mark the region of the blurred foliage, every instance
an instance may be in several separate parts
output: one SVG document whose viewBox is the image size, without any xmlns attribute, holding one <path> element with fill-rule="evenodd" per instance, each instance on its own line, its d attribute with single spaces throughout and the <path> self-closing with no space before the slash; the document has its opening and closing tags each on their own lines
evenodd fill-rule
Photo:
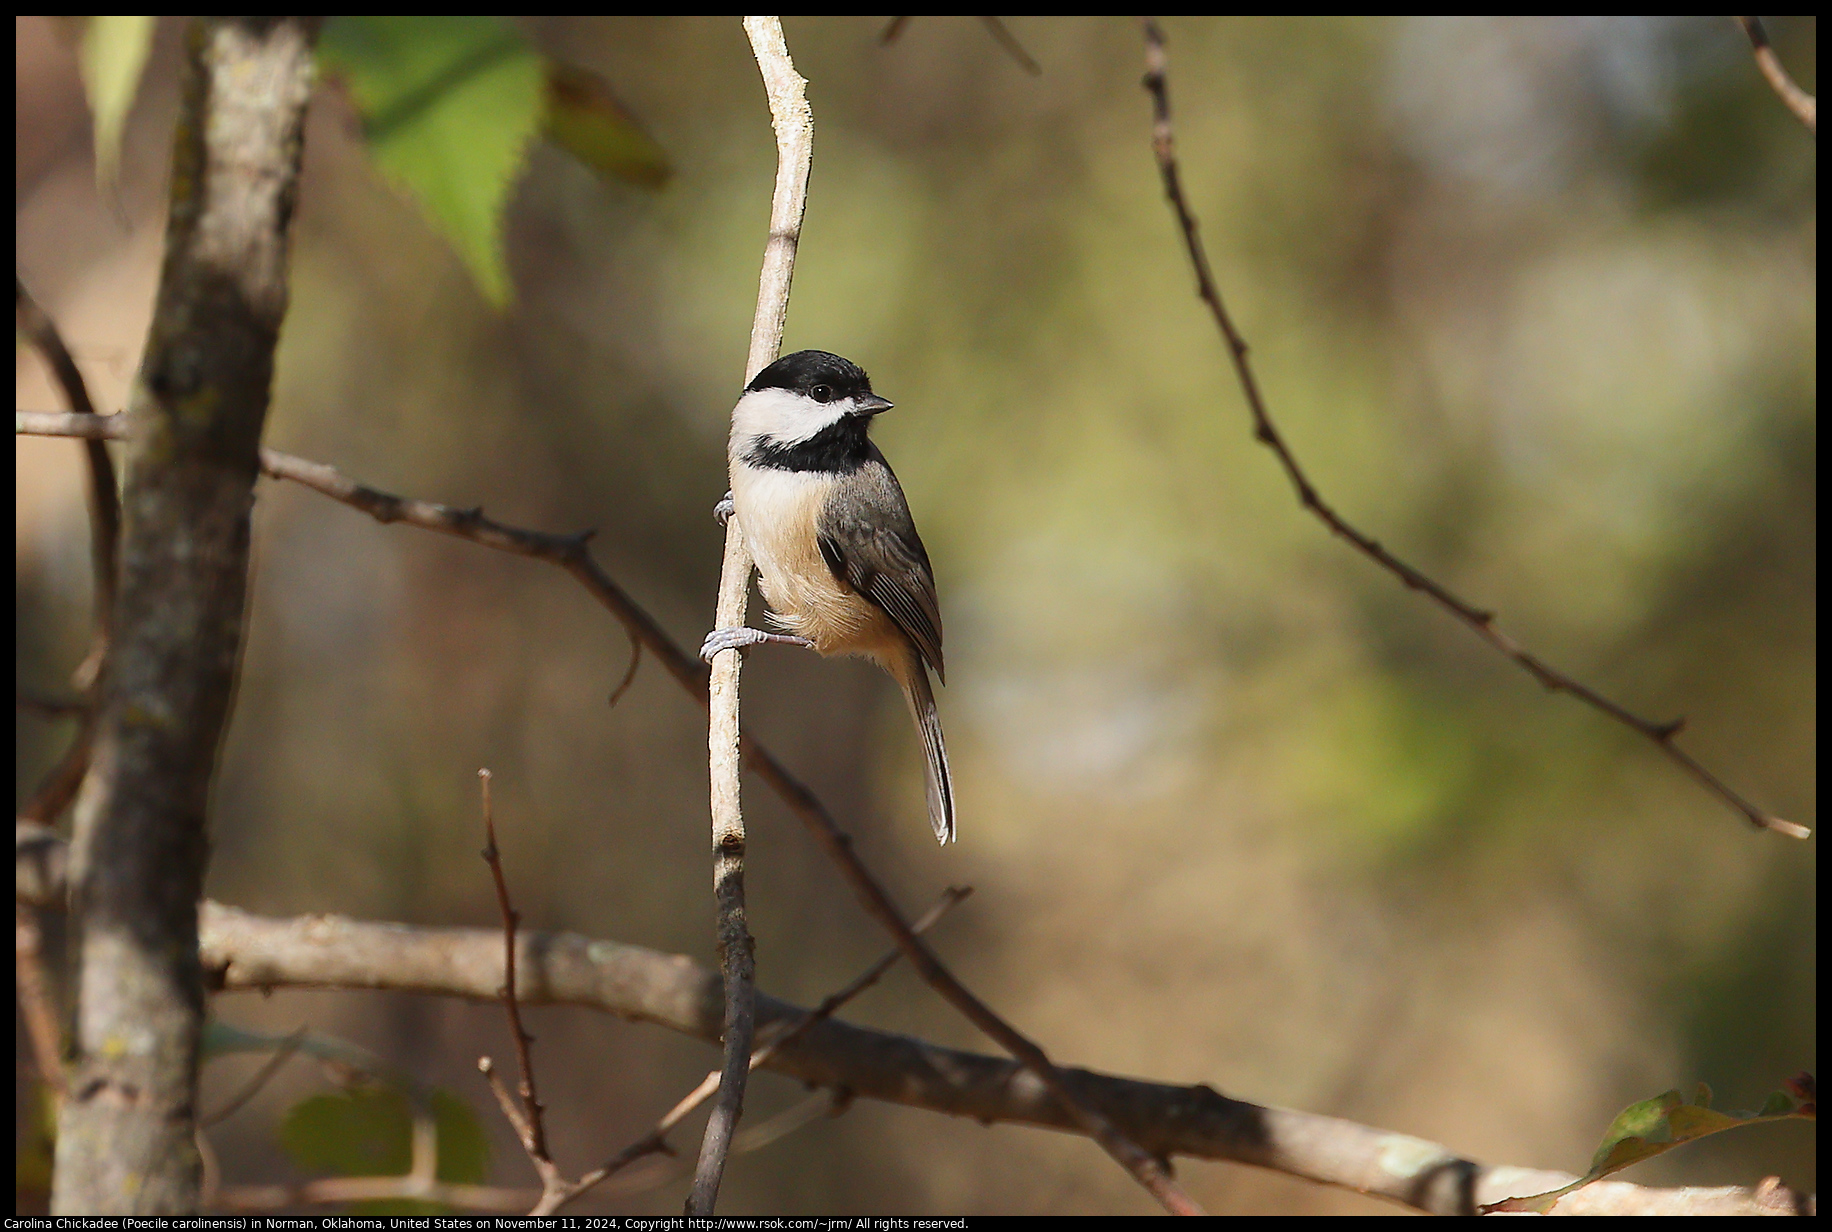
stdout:
<svg viewBox="0 0 1832 1232">
<path fill-rule="evenodd" d="M 760 651 L 745 671 L 745 721 L 822 794 L 908 904 L 960 880 L 980 888 L 937 942 L 968 984 L 1067 1062 L 1193 1083 L 1435 1138 L 1484 1160 L 1580 1170 L 1612 1114 L 1647 1091 L 1704 1080 L 1741 1107 L 1816 1060 L 1816 846 L 1753 833 L 1640 740 L 1532 682 L 1306 517 L 1251 429 L 1154 178 L 1137 25 L 1118 19 L 1010 19 L 1043 76 L 1026 75 L 972 18 L 914 17 L 888 49 L 876 19 L 790 18 L 786 33 L 815 110 L 817 158 L 786 343 L 848 354 L 898 406 L 877 425 L 936 565 L 953 671 L 941 702 L 961 801 L 961 842 L 941 852 L 923 826 L 919 753 L 896 694 L 868 667 Z M 1779 815 L 1811 826 L 1816 812 L 1816 146 L 1760 78 L 1727 19 L 1478 19 L 1169 19 L 1171 79 L 1186 186 L 1274 414 L 1323 492 L 1350 520 L 1479 605 L 1534 650 L 1642 713 L 1689 716 L 1686 746 Z M 498 314 L 413 206 L 375 182 L 364 142 L 323 109 L 314 114 L 269 441 L 384 487 L 556 531 L 596 525 L 599 558 L 687 646 L 705 634 L 717 582 L 725 420 L 740 381 L 775 164 L 767 111 L 741 31 L 731 19 L 524 18 L 527 46 L 610 80 L 674 168 L 661 194 L 600 176 L 538 142 L 504 203 L 514 311 Z M 259 493 L 255 598 L 238 705 L 216 794 L 210 894 L 252 909 L 495 926 L 472 783 L 487 763 L 524 921 L 714 958 L 706 879 L 704 715 L 649 663 L 614 712 L 604 705 L 627 660 L 622 632 L 557 569 L 367 519 L 294 488 Z M 1084 1141 L 864 1104 L 734 1163 L 722 1203 L 733 1213 L 850 1208 L 1036 1214 L 1150 1211 L 1149 1202 Z M 535 1028 L 556 1151 L 572 1167 L 639 1133 L 705 1071 L 709 1051 L 661 1033 L 552 1009 Z M 767 792 L 747 781 L 752 925 L 765 990 L 812 1002 L 882 948 L 844 890 Z M 49 686 L 81 659 L 88 583 L 79 470 L 66 442 L 22 442 L 16 564 L 20 677 Z M 466 1091 L 501 1012 L 405 997 L 301 994 L 236 1005 L 253 1028 L 322 1025 L 430 1083 Z M 64 271 L 44 296 L 79 346 L 139 346 L 108 314 L 157 254 L 69 205 L 51 178 L 19 207 L 20 263 Z M 1815 1183 L 1810 1129 L 1785 1122 L 1711 1137 L 1627 1174 L 1646 1183 Z M 1368 1213 L 1370 1201 L 1243 1169 L 1180 1162 L 1179 1177 L 1215 1212 Z M 156 235 L 165 134 L 171 63 L 157 45 L 124 147 L 123 195 Z M 850 1010 L 862 1020 L 968 1047 L 986 1045 L 905 975 Z M 61 729 L 26 719 L 17 743 L 21 794 L 57 752 Z M 1815 89 L 1815 21 L 1771 24 L 1783 62 Z M 221 1136 L 233 1176 L 283 1167 L 258 1134 Z M 679 1189 L 582 1202 L 580 1211 L 673 1212 Z M 799 1093 L 759 1074 L 751 1113 L 760 1119 Z M 301 1092 L 279 1083 L 239 1117 L 272 1119 Z"/>
<path fill-rule="evenodd" d="M 503 249 L 503 212 L 529 143 L 543 125 L 556 142 L 599 173 L 654 187 L 667 180 L 668 166 L 660 149 L 594 74 L 543 58 L 515 28 L 496 16 L 343 16 L 330 19 L 320 38 L 319 57 L 328 72 L 346 83 L 378 165 L 414 197 L 463 258 L 488 300 L 500 306 L 509 301 L 510 287 Z"/>
<path fill-rule="evenodd" d="M 118 168 L 121 136 L 126 117 L 133 104 L 151 44 L 155 18 L 149 16 L 93 16 L 86 19 L 82 36 L 82 76 L 93 117 L 96 179 L 102 192 L 112 191 Z"/>
<path fill-rule="evenodd" d="M 499 304 L 509 299 L 509 283 L 501 248 L 502 212 L 541 116 L 543 71 L 540 57 L 514 29 L 497 17 L 479 16 L 338 17 L 327 24 L 319 43 L 320 62 L 347 83 L 378 166 L 410 191 L 465 260 L 486 296 Z"/>
<path fill-rule="evenodd" d="M 408 1093 L 393 1087 L 365 1087 L 307 1098 L 288 1111 L 280 1128 L 281 1141 L 292 1159 L 307 1172 L 343 1176 L 405 1176 L 411 1169 L 414 1112 Z M 436 1180 L 454 1183 L 483 1183 L 488 1173 L 489 1147 L 470 1105 L 448 1092 L 435 1090 L 425 1095 L 426 1112 L 437 1134 Z M 437 1203 L 403 1199 L 350 1203 L 351 1214 L 425 1215 L 448 1209 Z"/>
<path fill-rule="evenodd" d="M 29 1079 L 27 1102 L 27 1114 L 23 1132 L 16 1133 L 16 1214 L 47 1214 L 52 1184 L 56 1135 L 56 1103 L 51 1091 L 40 1082 Z"/>
</svg>

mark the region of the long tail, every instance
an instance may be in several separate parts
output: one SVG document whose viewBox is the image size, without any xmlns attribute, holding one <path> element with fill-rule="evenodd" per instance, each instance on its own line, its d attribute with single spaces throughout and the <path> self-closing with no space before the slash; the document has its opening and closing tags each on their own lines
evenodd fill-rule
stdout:
<svg viewBox="0 0 1832 1232">
<path fill-rule="evenodd" d="M 926 772 L 926 798 L 930 820 L 937 840 L 944 845 L 955 839 L 955 811 L 952 785 L 944 738 L 926 668 L 917 654 L 912 650 L 897 674 L 924 744 Z"/>
</svg>

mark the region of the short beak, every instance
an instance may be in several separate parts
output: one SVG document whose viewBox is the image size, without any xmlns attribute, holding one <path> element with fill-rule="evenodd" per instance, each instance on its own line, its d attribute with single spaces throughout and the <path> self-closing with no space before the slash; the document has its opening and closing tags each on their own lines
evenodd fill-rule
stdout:
<svg viewBox="0 0 1832 1232">
<path fill-rule="evenodd" d="M 867 417 L 879 414 L 892 408 L 894 404 L 890 401 L 872 393 L 855 396 L 852 414 L 856 416 Z"/>
</svg>

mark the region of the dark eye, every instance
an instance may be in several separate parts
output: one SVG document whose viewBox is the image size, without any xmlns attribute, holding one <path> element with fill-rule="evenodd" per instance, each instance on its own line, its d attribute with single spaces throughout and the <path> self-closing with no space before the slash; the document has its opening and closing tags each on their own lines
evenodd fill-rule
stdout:
<svg viewBox="0 0 1832 1232">
<path fill-rule="evenodd" d="M 825 384 L 816 384 L 809 391 L 811 398 L 818 403 L 825 404 L 831 401 L 834 395 L 831 387 Z"/>
</svg>

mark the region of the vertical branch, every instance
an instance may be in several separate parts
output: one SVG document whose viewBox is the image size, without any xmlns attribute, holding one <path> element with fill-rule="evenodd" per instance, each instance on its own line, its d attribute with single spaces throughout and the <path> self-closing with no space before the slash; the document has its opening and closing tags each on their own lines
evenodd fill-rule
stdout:
<svg viewBox="0 0 1832 1232">
<path fill-rule="evenodd" d="M 145 358 L 133 391 L 112 652 L 101 686 L 94 754 L 78 800 L 70 892 L 80 965 L 73 1060 L 59 1122 L 52 1212 L 85 1215 L 190 1213 L 199 1203 L 200 1164 L 195 1138 L 195 1092 L 204 999 L 196 917 L 207 853 L 205 818 L 218 749 L 227 723 L 242 640 L 253 489 L 278 337 L 287 302 L 286 257 L 312 71 L 313 19 L 277 17 L 199 18 L 189 31 L 164 262 Z"/>
<path fill-rule="evenodd" d="M 741 1110 L 754 1031 L 754 955 L 745 915 L 743 878 L 745 837 L 739 786 L 739 650 L 720 652 L 712 662 L 710 690 L 709 765 L 718 939 L 725 996 L 724 1056 L 719 1095 L 708 1122 L 686 1211 L 690 1215 L 711 1216 Z M 766 86 L 779 155 L 770 224 L 748 354 L 745 383 L 775 359 L 780 349 L 801 226 L 805 210 L 812 151 L 812 116 L 805 97 L 805 81 L 796 73 L 777 17 L 746 17 L 743 23 Z M 738 522 L 729 520 L 714 628 L 735 628 L 744 624 L 752 562 Z"/>
</svg>

